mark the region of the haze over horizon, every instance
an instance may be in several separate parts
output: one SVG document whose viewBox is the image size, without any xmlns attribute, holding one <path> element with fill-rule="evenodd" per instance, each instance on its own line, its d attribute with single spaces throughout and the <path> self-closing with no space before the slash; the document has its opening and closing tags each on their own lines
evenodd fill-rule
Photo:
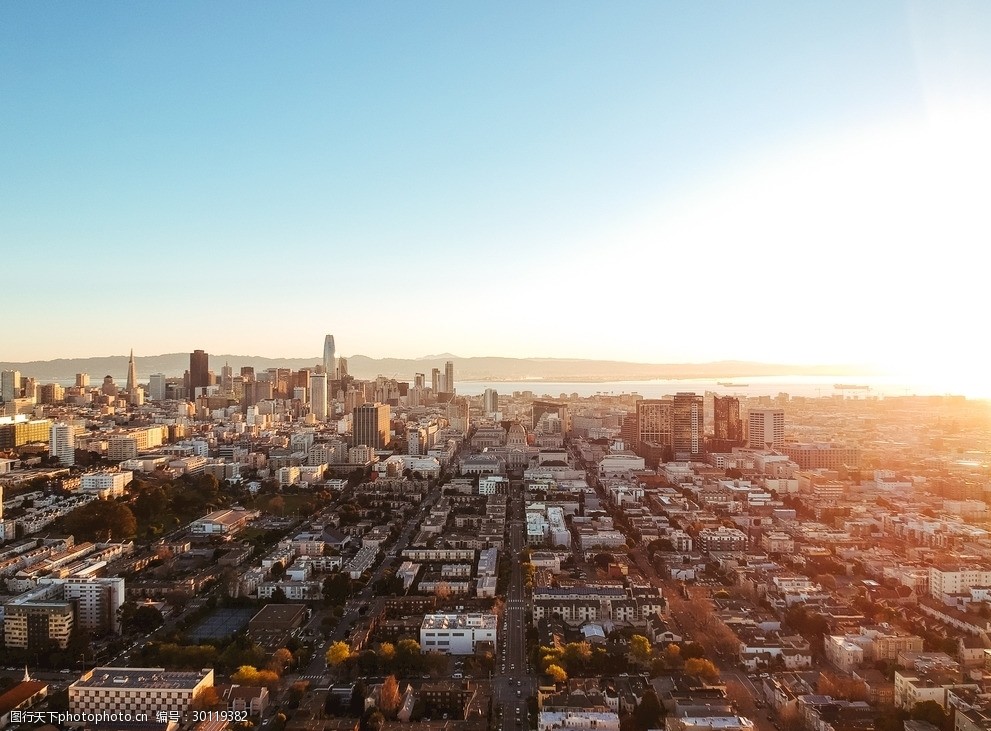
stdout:
<svg viewBox="0 0 991 731">
<path fill-rule="evenodd" d="M 108 352 L 310 352 L 331 331 L 341 352 L 408 357 L 453 349 L 461 355 L 606 359 L 648 363 L 862 363 L 956 385 L 983 379 L 977 321 L 984 308 L 985 207 L 991 188 L 991 4 L 975 2 L 802 6 L 781 2 L 727 5 L 604 4 L 360 5 L 242 3 L 235 14 L 222 7 L 180 1 L 166 6 L 8 4 L 0 8 L 3 194 L 0 198 L 0 236 L 8 252 L 2 361 L 30 361 Z"/>
</svg>

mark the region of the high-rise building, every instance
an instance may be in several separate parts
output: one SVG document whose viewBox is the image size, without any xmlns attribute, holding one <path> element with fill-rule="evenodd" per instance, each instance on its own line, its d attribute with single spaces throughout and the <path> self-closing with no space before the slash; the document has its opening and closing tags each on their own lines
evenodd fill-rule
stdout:
<svg viewBox="0 0 991 731">
<path fill-rule="evenodd" d="M 330 334 L 326 334 L 324 342 L 323 355 L 323 363 L 324 371 L 327 375 L 328 380 L 335 379 L 336 359 L 334 335 Z"/>
<path fill-rule="evenodd" d="M 343 379 L 349 375 L 348 368 L 348 360 L 344 357 L 339 357 L 338 360 L 337 372 L 336 376 L 337 380 Z"/>
<path fill-rule="evenodd" d="M 718 452 L 728 452 L 734 447 L 742 446 L 744 441 L 739 398 L 731 396 L 713 396 L 713 419 L 714 429 L 709 451 Z"/>
<path fill-rule="evenodd" d="M 255 379 L 255 371 L 254 367 L 248 366 L 242 366 L 240 370 L 240 374 L 242 378 L 245 382 L 254 381 Z"/>
<path fill-rule="evenodd" d="M 156 374 L 152 374 L 149 378 L 149 397 L 153 400 L 160 401 L 165 399 L 166 395 L 166 374 L 158 373 Z"/>
<path fill-rule="evenodd" d="M 194 398 L 200 395 L 199 389 L 206 389 L 210 384 L 209 361 L 208 353 L 198 349 L 190 354 L 189 381 L 190 397 Z"/>
<path fill-rule="evenodd" d="M 134 394 L 137 388 L 137 382 L 136 367 L 133 353 L 133 349 L 131 349 L 128 365 L 126 384 L 126 391 L 130 394 Z"/>
<path fill-rule="evenodd" d="M 321 421 L 326 421 L 328 414 L 328 375 L 324 373 L 310 375 L 310 410 L 316 420 Z"/>
<path fill-rule="evenodd" d="M 636 402 L 636 427 L 634 449 L 640 449 L 642 444 L 649 443 L 657 444 L 662 447 L 673 447 L 673 402 L 668 399 L 642 399 Z"/>
<path fill-rule="evenodd" d="M 234 393 L 233 381 L 233 368 L 227 363 L 221 368 L 221 393 L 228 397 Z"/>
<path fill-rule="evenodd" d="M 679 392 L 674 397 L 672 404 L 672 447 L 675 459 L 679 460 L 696 458 L 703 453 L 704 441 L 704 415 L 703 396 L 688 392 Z"/>
<path fill-rule="evenodd" d="M 750 410 L 748 414 L 748 446 L 753 449 L 776 450 L 784 447 L 784 410 L 776 408 L 761 408 Z"/>
<path fill-rule="evenodd" d="M 418 388 L 423 389 L 425 386 L 425 374 L 421 373 L 416 373 L 414 376 L 414 388 Z"/>
<path fill-rule="evenodd" d="M 113 376 L 107 375 L 103 378 L 103 383 L 101 387 L 101 392 L 105 395 L 113 397 L 117 396 L 119 390 L 114 381 Z"/>
<path fill-rule="evenodd" d="M 58 459 L 61 466 L 70 466 L 74 465 L 74 456 L 75 452 L 74 441 L 74 430 L 72 426 L 62 422 L 52 424 L 51 429 L 49 450 L 50 456 Z"/>
<path fill-rule="evenodd" d="M 493 413 L 498 411 L 498 394 L 496 390 L 492 388 L 488 388 L 484 390 L 483 399 L 483 410 L 487 413 Z"/>
<path fill-rule="evenodd" d="M 432 368 L 431 372 L 432 386 L 431 385 L 432 390 L 435 395 L 440 391 L 440 370 L 437 368 Z"/>
<path fill-rule="evenodd" d="M 0 400 L 7 402 L 13 401 L 15 398 L 19 398 L 21 393 L 21 373 L 15 370 L 5 370 L 0 373 Z"/>
<path fill-rule="evenodd" d="M 85 373 L 77 373 L 75 380 L 75 386 L 78 388 L 88 388 L 90 384 L 90 379 L 89 374 Z"/>
<path fill-rule="evenodd" d="M 364 445 L 377 449 L 382 449 L 390 443 L 390 429 L 391 409 L 388 404 L 374 403 L 366 403 L 354 409 L 353 418 L 353 434 L 355 446 Z"/>
<path fill-rule="evenodd" d="M 445 370 L 444 374 L 445 378 L 445 391 L 452 394 L 456 393 L 454 374 L 454 366 L 452 361 L 447 361 L 445 364 Z"/>
</svg>

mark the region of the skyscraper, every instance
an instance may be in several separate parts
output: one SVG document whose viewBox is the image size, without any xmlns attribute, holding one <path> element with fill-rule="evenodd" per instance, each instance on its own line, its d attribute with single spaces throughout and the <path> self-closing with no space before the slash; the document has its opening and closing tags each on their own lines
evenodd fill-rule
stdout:
<svg viewBox="0 0 991 731">
<path fill-rule="evenodd" d="M 130 354 L 128 365 L 126 384 L 126 391 L 130 394 L 134 394 L 137 388 L 137 381 L 136 368 L 132 347 Z"/>
<path fill-rule="evenodd" d="M 432 368 L 431 373 L 432 384 L 431 388 L 435 396 L 440 390 L 440 370 L 437 368 Z"/>
<path fill-rule="evenodd" d="M 784 410 L 775 408 L 751 409 L 748 414 L 748 447 L 755 449 L 777 450 L 784 446 Z"/>
<path fill-rule="evenodd" d="M 666 399 L 640 399 L 636 404 L 635 448 L 639 449 L 642 444 L 651 443 L 666 447 L 671 447 L 673 443 L 673 401 Z"/>
<path fill-rule="evenodd" d="M 90 376 L 86 373 L 76 373 L 75 386 L 79 388 L 88 388 L 90 384 Z"/>
<path fill-rule="evenodd" d="M 679 392 L 674 397 L 672 407 L 672 447 L 675 459 L 690 459 L 703 454 L 704 436 L 703 396 L 688 392 Z"/>
<path fill-rule="evenodd" d="M 233 368 L 227 363 L 221 368 L 221 392 L 227 396 L 233 394 Z"/>
<path fill-rule="evenodd" d="M 204 389 L 210 385 L 209 364 L 209 358 L 208 354 L 202 350 L 195 350 L 190 356 L 189 380 L 190 398 L 196 398 L 199 394 L 198 389 Z"/>
<path fill-rule="evenodd" d="M 388 404 L 374 403 L 365 403 L 355 409 L 353 416 L 353 430 L 354 446 L 364 445 L 377 449 L 381 449 L 387 446 L 391 442 L 390 431 L 391 408 Z"/>
<path fill-rule="evenodd" d="M 734 447 L 740 447 L 743 443 L 743 430 L 739 399 L 732 396 L 713 396 L 713 412 L 714 426 L 713 439 L 710 445 L 710 452 L 728 452 Z"/>
<path fill-rule="evenodd" d="M 166 377 L 164 373 L 150 374 L 149 381 L 149 397 L 153 400 L 160 401 L 165 399 L 166 395 Z"/>
<path fill-rule="evenodd" d="M 20 397 L 21 385 L 21 373 L 15 370 L 5 370 L 0 373 L 0 401 L 8 402 Z"/>
<path fill-rule="evenodd" d="M 453 394 L 456 393 L 454 375 L 454 366 L 452 361 L 447 361 L 445 364 L 445 385 L 444 390 L 449 393 Z"/>
<path fill-rule="evenodd" d="M 416 373 L 414 376 L 414 387 L 421 389 L 425 387 L 425 375 L 422 373 Z"/>
<path fill-rule="evenodd" d="M 328 374 L 324 373 L 312 374 L 310 377 L 310 410 L 316 420 L 321 421 L 326 421 L 328 414 L 328 395 L 327 390 L 328 378 Z"/>
<path fill-rule="evenodd" d="M 333 380 L 335 377 L 335 371 L 337 364 L 336 360 L 334 336 L 328 333 L 325 337 L 323 353 L 323 363 L 324 371 L 327 375 L 328 380 Z"/>
<path fill-rule="evenodd" d="M 74 465 L 74 434 L 73 427 L 68 424 L 62 423 L 55 423 L 51 425 L 50 438 L 50 456 L 57 458 L 62 466 L 70 466 Z"/>
<path fill-rule="evenodd" d="M 498 411 L 498 394 L 496 390 L 492 388 L 488 388 L 484 390 L 483 399 L 483 410 L 487 413 L 492 413 Z"/>
</svg>

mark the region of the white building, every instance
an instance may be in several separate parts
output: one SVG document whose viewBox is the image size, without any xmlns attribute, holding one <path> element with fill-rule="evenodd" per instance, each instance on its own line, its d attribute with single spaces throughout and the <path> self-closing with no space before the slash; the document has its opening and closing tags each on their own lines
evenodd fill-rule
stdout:
<svg viewBox="0 0 991 731">
<path fill-rule="evenodd" d="M 753 409 L 748 412 L 747 422 L 748 426 L 748 446 L 753 449 L 779 449 L 784 446 L 784 409 L 767 408 L 765 409 Z"/>
<path fill-rule="evenodd" d="M 420 632 L 420 644 L 423 651 L 436 651 L 448 654 L 463 655 L 474 654 L 478 642 L 488 642 L 495 646 L 497 639 L 497 615 L 493 613 L 473 613 L 469 614 L 428 614 L 424 616 Z"/>
<path fill-rule="evenodd" d="M 123 496 L 126 486 L 133 480 L 133 472 L 126 470 L 115 472 L 101 472 L 84 475 L 81 479 L 80 491 L 96 494 L 103 499 L 108 499 Z"/>
<path fill-rule="evenodd" d="M 68 424 L 59 422 L 52 424 L 50 432 L 50 456 L 57 458 L 62 466 L 74 466 L 74 461 L 75 445 L 74 438 L 74 427 Z"/>
</svg>

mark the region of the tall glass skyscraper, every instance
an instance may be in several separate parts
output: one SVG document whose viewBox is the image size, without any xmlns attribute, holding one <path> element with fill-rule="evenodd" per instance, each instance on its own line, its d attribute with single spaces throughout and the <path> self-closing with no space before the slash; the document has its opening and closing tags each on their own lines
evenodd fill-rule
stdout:
<svg viewBox="0 0 991 731">
<path fill-rule="evenodd" d="M 323 362 L 324 370 L 327 375 L 328 380 L 334 379 L 336 365 L 334 336 L 331 334 L 327 334 L 324 341 Z"/>
</svg>

